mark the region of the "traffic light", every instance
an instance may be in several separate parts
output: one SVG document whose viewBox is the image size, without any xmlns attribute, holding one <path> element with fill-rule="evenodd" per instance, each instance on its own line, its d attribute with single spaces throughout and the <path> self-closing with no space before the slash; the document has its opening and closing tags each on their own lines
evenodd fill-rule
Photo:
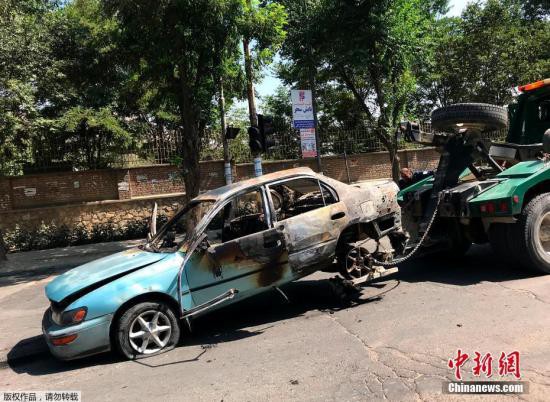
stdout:
<svg viewBox="0 0 550 402">
<path fill-rule="evenodd" d="M 273 121 L 273 116 L 265 116 L 258 113 L 258 123 L 260 134 L 262 141 L 262 151 L 267 152 L 269 148 L 273 147 L 276 143 L 272 137 L 275 132 Z"/>
<path fill-rule="evenodd" d="M 265 116 L 258 113 L 258 127 L 248 127 L 249 140 L 249 144 L 250 148 L 253 153 L 263 153 L 267 152 L 270 147 L 276 145 L 276 141 L 272 137 L 275 131 L 273 123 L 273 118 L 270 116 Z"/>
<path fill-rule="evenodd" d="M 248 128 L 249 140 L 249 145 L 252 152 L 253 153 L 259 153 L 263 151 L 263 142 L 261 137 L 260 130 L 256 127 L 250 127 Z"/>
</svg>

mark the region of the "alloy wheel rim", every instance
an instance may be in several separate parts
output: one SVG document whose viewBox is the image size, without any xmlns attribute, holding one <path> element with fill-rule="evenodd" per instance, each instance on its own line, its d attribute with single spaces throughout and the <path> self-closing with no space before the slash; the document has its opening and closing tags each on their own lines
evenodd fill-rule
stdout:
<svg viewBox="0 0 550 402">
<path fill-rule="evenodd" d="M 156 310 L 148 310 L 138 315 L 132 322 L 130 326 L 129 339 L 131 347 L 139 354 L 150 354 L 155 353 L 161 350 L 168 344 L 172 330 L 172 326 L 167 315 L 160 311 Z"/>
<path fill-rule="evenodd" d="M 346 270 L 349 275 L 354 278 L 358 278 L 362 277 L 365 273 L 367 269 L 365 266 L 365 262 L 364 258 L 368 253 L 364 248 L 360 247 L 356 247 L 349 251 L 347 257 L 347 261 Z"/>
</svg>

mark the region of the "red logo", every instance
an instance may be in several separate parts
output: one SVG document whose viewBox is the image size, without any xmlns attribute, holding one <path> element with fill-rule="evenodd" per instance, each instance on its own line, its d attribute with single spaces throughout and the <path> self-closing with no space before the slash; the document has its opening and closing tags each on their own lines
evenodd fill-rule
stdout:
<svg viewBox="0 0 550 402">
<path fill-rule="evenodd" d="M 449 368 L 453 369 L 454 367 L 455 371 L 455 377 L 459 380 L 463 379 L 462 378 L 461 373 L 461 368 L 466 362 L 469 358 L 469 355 L 465 353 L 463 354 L 461 350 L 459 348 L 457 352 L 457 357 L 454 359 L 450 359 L 448 363 Z"/>
<path fill-rule="evenodd" d="M 520 367 L 520 354 L 517 350 L 507 354 L 502 352 L 498 360 L 498 375 L 502 377 L 510 375 L 514 376 L 517 380 L 521 378 Z M 490 378 L 493 373 L 493 358 L 491 353 L 482 354 L 475 350 L 473 360 L 472 375 L 480 377 L 483 373 L 485 377 Z M 463 353 L 461 349 L 458 349 L 456 357 L 448 360 L 448 367 L 454 370 L 454 375 L 457 380 L 462 380 L 462 371 L 463 367 L 468 361 L 470 357 L 467 353 Z"/>
<path fill-rule="evenodd" d="M 518 379 L 521 377 L 520 372 L 520 355 L 518 351 L 514 351 L 506 355 L 504 352 L 502 352 L 499 361 L 499 375 L 502 376 L 512 375 Z"/>
</svg>

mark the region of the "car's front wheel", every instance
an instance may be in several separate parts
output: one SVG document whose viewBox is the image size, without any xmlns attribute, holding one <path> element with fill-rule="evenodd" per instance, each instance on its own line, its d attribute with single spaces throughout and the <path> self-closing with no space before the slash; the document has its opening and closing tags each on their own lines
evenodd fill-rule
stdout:
<svg viewBox="0 0 550 402">
<path fill-rule="evenodd" d="M 173 310 L 167 305 L 161 302 L 145 302 L 139 303 L 129 308 L 122 314 L 118 320 L 116 335 L 114 340 L 120 353 L 129 359 L 137 359 L 150 356 L 173 349 L 177 345 L 180 335 L 180 328 L 178 320 Z"/>
</svg>

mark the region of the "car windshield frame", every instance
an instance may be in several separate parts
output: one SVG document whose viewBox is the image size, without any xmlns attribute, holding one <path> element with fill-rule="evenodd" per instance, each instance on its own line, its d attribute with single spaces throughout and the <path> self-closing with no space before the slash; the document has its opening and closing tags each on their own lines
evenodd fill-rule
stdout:
<svg viewBox="0 0 550 402">
<path fill-rule="evenodd" d="M 209 205 L 202 212 L 193 229 L 193 233 L 186 233 L 185 239 L 177 243 L 177 246 L 174 252 L 180 250 L 184 244 L 193 238 L 193 234 L 201 227 L 201 224 L 204 220 L 215 208 L 218 203 L 214 200 L 198 200 L 196 201 L 192 201 L 177 211 L 172 218 L 171 218 L 160 228 L 152 239 L 147 242 L 149 246 L 153 245 L 152 249 L 157 252 L 163 248 L 159 247 L 154 247 L 155 244 L 161 242 L 170 227 L 177 223 L 179 219 L 193 209 L 201 205 Z"/>
</svg>

